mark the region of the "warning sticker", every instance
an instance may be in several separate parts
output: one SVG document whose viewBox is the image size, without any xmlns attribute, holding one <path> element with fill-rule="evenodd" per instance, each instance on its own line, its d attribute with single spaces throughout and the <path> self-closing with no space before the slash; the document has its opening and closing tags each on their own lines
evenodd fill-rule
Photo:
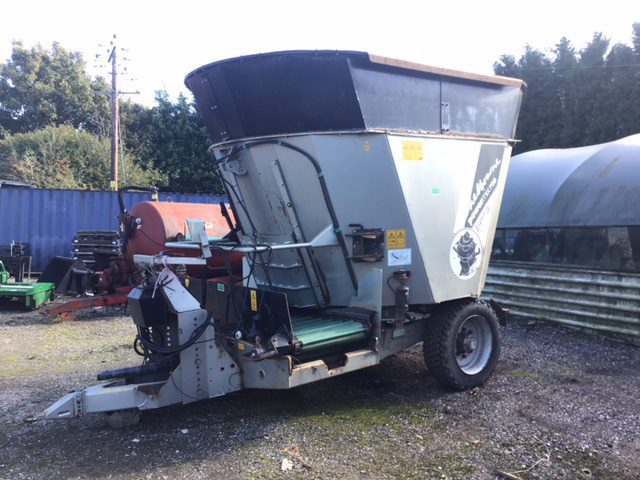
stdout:
<svg viewBox="0 0 640 480">
<path fill-rule="evenodd" d="M 388 230 L 386 234 L 387 236 L 386 241 L 386 245 L 388 250 L 397 249 L 401 249 L 406 248 L 406 229 L 397 229 L 395 230 Z"/>
<path fill-rule="evenodd" d="M 397 249 L 389 252 L 388 259 L 388 266 L 394 266 L 411 265 L 411 248 L 406 248 L 404 249 Z"/>
<path fill-rule="evenodd" d="M 423 141 L 402 141 L 402 156 L 403 160 L 423 160 Z"/>
<path fill-rule="evenodd" d="M 256 312 L 258 311 L 257 300 L 257 294 L 256 290 L 250 290 L 250 294 L 251 310 Z"/>
</svg>

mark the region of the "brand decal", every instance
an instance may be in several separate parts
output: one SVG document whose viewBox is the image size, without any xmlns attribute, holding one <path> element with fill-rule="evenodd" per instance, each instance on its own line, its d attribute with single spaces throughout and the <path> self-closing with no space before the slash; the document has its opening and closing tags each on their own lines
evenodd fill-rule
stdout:
<svg viewBox="0 0 640 480">
<path fill-rule="evenodd" d="M 484 175 L 478 178 L 478 171 L 476 174 L 476 179 L 470 202 L 469 213 L 466 222 L 466 226 L 471 227 L 475 225 L 483 209 L 497 186 L 500 169 L 502 161 L 502 157 L 498 157 L 490 164 L 489 168 Z"/>
<path fill-rule="evenodd" d="M 453 271 L 460 279 L 468 279 L 474 276 L 482 262 L 482 253 L 481 242 L 476 232 L 469 228 L 465 228 L 457 233 L 454 238 L 450 252 L 450 264 Z"/>
<path fill-rule="evenodd" d="M 467 201 L 460 206 L 456 228 L 450 251 L 450 264 L 454 273 L 461 279 L 468 279 L 474 276 L 482 264 L 484 245 L 487 238 L 498 207 L 495 193 L 498 187 L 498 183 L 504 155 L 504 145 L 485 144 L 481 147 L 470 194 Z"/>
</svg>

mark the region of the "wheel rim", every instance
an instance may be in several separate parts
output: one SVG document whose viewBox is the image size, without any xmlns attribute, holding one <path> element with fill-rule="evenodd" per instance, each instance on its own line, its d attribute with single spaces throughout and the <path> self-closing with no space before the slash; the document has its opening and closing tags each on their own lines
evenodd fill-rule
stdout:
<svg viewBox="0 0 640 480">
<path fill-rule="evenodd" d="M 459 368 L 467 375 L 475 375 L 482 371 L 486 366 L 491 356 L 493 345 L 493 337 L 491 329 L 487 320 L 482 315 L 473 315 L 466 318 L 460 326 L 456 335 L 456 361 Z"/>
</svg>

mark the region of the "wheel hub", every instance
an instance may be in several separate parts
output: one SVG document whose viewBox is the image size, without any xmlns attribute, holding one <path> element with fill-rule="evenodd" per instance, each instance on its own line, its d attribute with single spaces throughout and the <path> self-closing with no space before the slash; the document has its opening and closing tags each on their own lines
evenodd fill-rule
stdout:
<svg viewBox="0 0 640 480">
<path fill-rule="evenodd" d="M 462 329 L 458 336 L 458 343 L 457 354 L 465 356 L 473 352 L 477 347 L 477 343 L 478 343 L 473 331 Z"/>
<path fill-rule="evenodd" d="M 456 337 L 456 361 L 460 369 L 465 373 L 469 375 L 474 375 L 481 371 L 486 365 L 491 355 L 493 338 L 491 331 L 486 319 L 480 315 L 472 315 L 463 321 L 458 330 Z"/>
</svg>

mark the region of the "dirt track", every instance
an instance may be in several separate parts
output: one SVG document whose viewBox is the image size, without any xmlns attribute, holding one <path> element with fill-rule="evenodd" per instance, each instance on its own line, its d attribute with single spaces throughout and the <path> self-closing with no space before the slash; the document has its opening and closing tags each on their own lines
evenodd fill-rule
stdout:
<svg viewBox="0 0 640 480">
<path fill-rule="evenodd" d="M 195 404 L 145 413 L 139 426 L 121 430 L 110 430 L 97 415 L 63 421 L 22 422 L 25 417 L 37 413 L 68 391 L 94 382 L 97 371 L 139 363 L 139 358 L 131 350 L 134 328 L 128 317 L 104 314 L 92 315 L 75 322 L 51 325 L 39 313 L 0 312 L 0 478 L 170 478 L 366 478 L 496 478 L 496 469 L 523 478 L 575 478 L 633 479 L 640 473 L 640 375 L 640 349 L 589 334 L 540 323 L 513 321 L 503 332 L 503 354 L 495 375 L 483 388 L 456 394 L 440 388 L 423 369 L 420 348 L 409 350 L 376 367 L 286 392 L 250 391 Z M 283 459 L 292 460 L 292 470 L 282 472 Z M 303 467 L 300 457 L 311 467 Z"/>
</svg>

